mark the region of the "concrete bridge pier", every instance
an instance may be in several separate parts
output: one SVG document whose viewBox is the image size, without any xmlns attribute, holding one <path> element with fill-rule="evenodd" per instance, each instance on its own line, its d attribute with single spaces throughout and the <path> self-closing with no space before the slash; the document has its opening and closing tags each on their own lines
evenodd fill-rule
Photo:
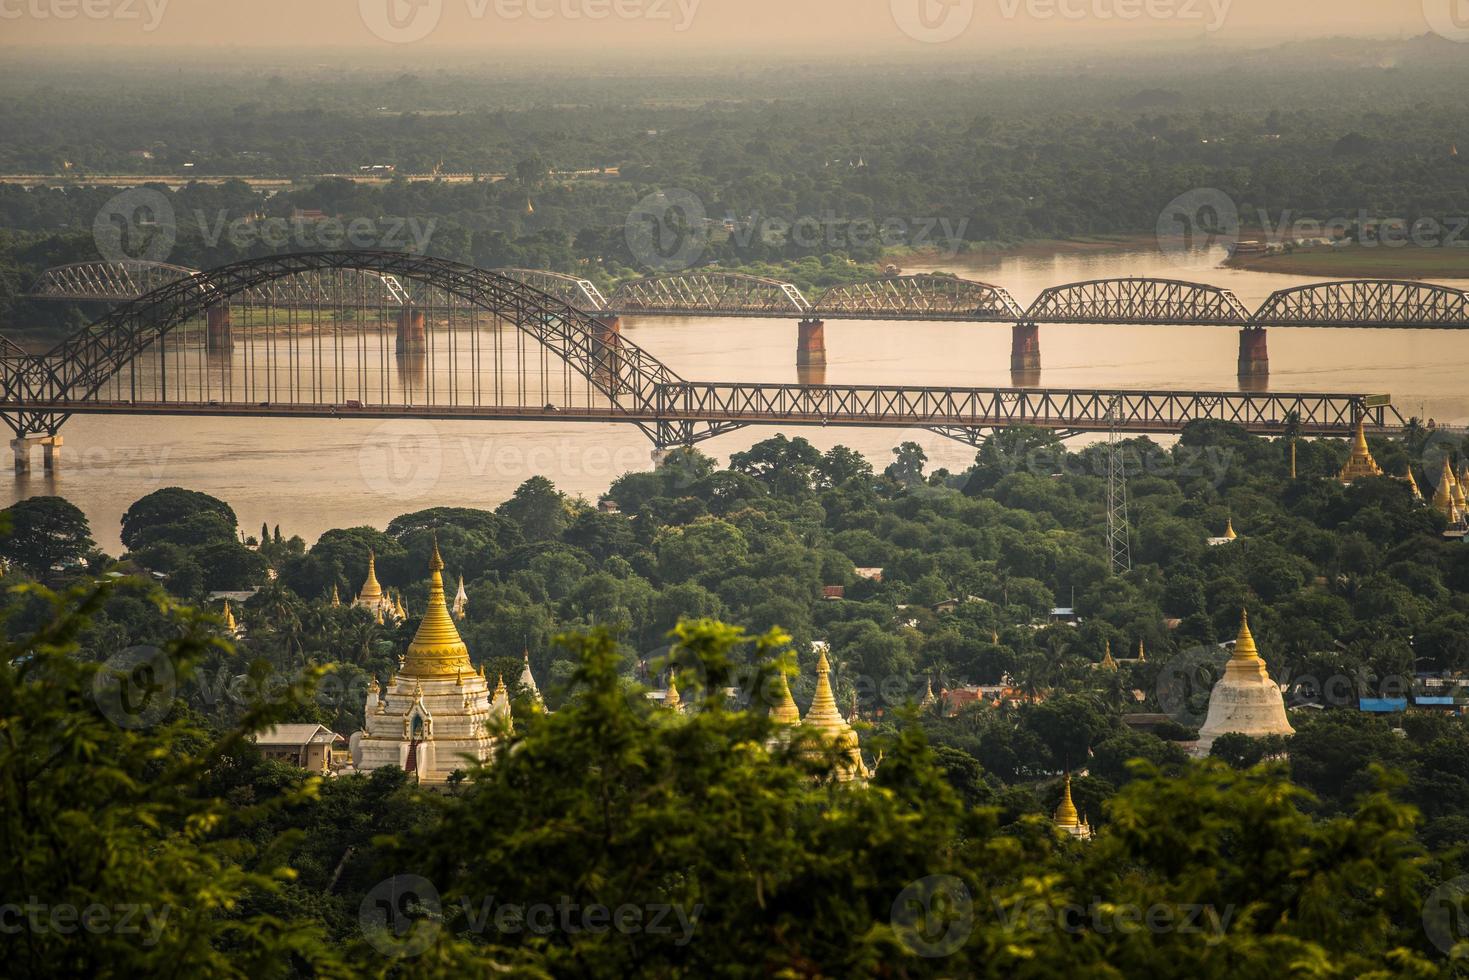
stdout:
<svg viewBox="0 0 1469 980">
<path fill-rule="evenodd" d="M 1038 324 L 1034 323 L 1015 323 L 1012 328 L 1011 374 L 1034 378 L 1032 384 L 1039 380 L 1041 365 Z"/>
<path fill-rule="evenodd" d="M 229 306 L 225 303 L 206 308 L 206 349 L 211 352 L 231 350 L 233 346 L 231 315 Z"/>
<path fill-rule="evenodd" d="M 63 439 L 59 434 L 48 436 L 24 436 L 15 438 L 11 442 L 13 454 L 14 472 L 18 475 L 27 475 L 32 472 L 31 455 L 32 446 L 39 444 L 43 449 L 43 465 L 45 473 L 54 473 L 59 469 Z"/>
<path fill-rule="evenodd" d="M 798 325 L 798 342 L 796 356 L 797 368 L 826 364 L 826 350 L 824 340 L 824 321 L 816 319 L 801 319 Z"/>
<path fill-rule="evenodd" d="M 1240 330 L 1238 357 L 1238 376 L 1242 382 L 1256 383 L 1269 377 L 1269 360 L 1266 329 L 1262 327 L 1245 327 Z"/>
<path fill-rule="evenodd" d="M 405 306 L 399 312 L 397 318 L 397 330 L 396 349 L 398 353 L 423 353 L 426 349 L 426 327 L 425 314 L 421 309 Z"/>
</svg>

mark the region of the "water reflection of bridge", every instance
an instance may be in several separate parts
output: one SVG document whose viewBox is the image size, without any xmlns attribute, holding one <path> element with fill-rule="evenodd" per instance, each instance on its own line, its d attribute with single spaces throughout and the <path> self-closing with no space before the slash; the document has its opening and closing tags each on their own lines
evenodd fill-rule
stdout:
<svg viewBox="0 0 1469 980">
<path fill-rule="evenodd" d="M 64 420 L 75 414 L 491 419 L 617 422 L 637 425 L 660 447 L 696 441 L 750 424 L 922 427 L 974 442 L 998 427 L 1033 424 L 1062 432 L 1176 433 L 1192 421 L 1233 422 L 1252 432 L 1347 435 L 1359 417 L 1376 429 L 1402 423 L 1385 398 L 1350 394 L 741 383 L 687 381 L 620 333 L 621 312 L 775 316 L 802 302 L 803 321 L 819 331 L 822 316 L 893 318 L 895 309 L 914 319 L 996 320 L 1034 329 L 1003 289 L 941 277 L 902 277 L 830 290 L 812 304 L 786 284 L 715 273 L 637 281 L 604 298 L 589 284 L 515 270 L 503 275 L 442 260 L 396 253 L 346 251 L 272 256 L 178 277 L 124 303 L 43 356 L 0 345 L 4 384 L 0 408 L 16 435 L 17 462 L 39 440 L 54 466 Z M 1214 323 L 1241 323 L 1243 308 L 1223 289 L 1128 279 L 1047 290 L 1032 308 L 1057 323 L 1106 314 L 1146 319 L 1135 304 L 1147 301 L 1157 315 Z M 1419 318 L 1456 315 L 1448 297 L 1434 293 L 1436 306 L 1420 295 Z M 1331 315 L 1344 318 L 1364 311 L 1345 295 L 1329 301 Z M 1308 301 L 1303 295 L 1277 304 L 1280 316 Z"/>
<path fill-rule="evenodd" d="M 601 321 L 607 331 L 618 332 L 624 315 L 787 318 L 798 321 L 797 364 L 815 381 L 824 362 L 826 320 L 924 321 L 1009 324 L 1012 328 L 1011 370 L 1014 385 L 1037 385 L 1041 366 L 1039 327 L 1046 324 L 1203 326 L 1235 328 L 1239 333 L 1238 374 L 1248 386 L 1261 387 L 1269 372 L 1267 329 L 1271 326 L 1330 328 L 1469 329 L 1469 294 L 1454 288 L 1412 281 L 1356 280 L 1317 283 L 1277 290 L 1252 312 L 1226 287 L 1153 277 L 1100 279 L 1048 287 L 1025 309 L 1001 286 L 945 275 L 895 275 L 829 287 L 810 299 L 794 284 L 763 277 L 706 269 L 623 282 L 608 297 L 589 280 L 561 273 L 526 269 L 501 269 L 498 274 L 531 287 Z M 130 301 L 163 285 L 189 278 L 194 270 L 159 262 L 83 262 L 46 270 L 31 288 L 31 298 L 117 303 Z M 260 305 L 307 307 L 332 303 L 342 286 L 330 277 L 296 275 L 253 285 L 235 300 Z M 375 291 L 391 306 L 402 302 L 415 289 L 388 276 L 366 280 L 358 302 L 367 303 Z M 435 313 L 429 297 L 411 297 L 419 307 Z"/>
</svg>

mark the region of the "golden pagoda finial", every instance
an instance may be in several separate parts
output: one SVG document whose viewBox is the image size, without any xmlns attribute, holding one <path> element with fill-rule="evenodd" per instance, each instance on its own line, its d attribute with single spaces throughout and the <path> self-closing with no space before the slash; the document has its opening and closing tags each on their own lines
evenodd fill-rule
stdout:
<svg viewBox="0 0 1469 980">
<path fill-rule="evenodd" d="M 1070 772 L 1064 775 L 1062 797 L 1053 817 L 1053 823 L 1058 829 L 1067 830 L 1073 830 L 1081 826 L 1080 816 L 1072 798 Z"/>
<path fill-rule="evenodd" d="M 1373 458 L 1368 447 L 1365 434 L 1365 417 L 1359 416 L 1356 421 L 1351 453 L 1347 462 L 1339 474 L 1338 479 L 1345 484 L 1349 484 L 1357 479 L 1382 475 L 1382 470 Z"/>
<path fill-rule="evenodd" d="M 815 694 L 806 715 L 801 722 L 802 727 L 812 728 L 837 747 L 844 757 L 844 763 L 838 768 L 838 778 L 845 780 L 867 775 L 866 768 L 862 762 L 857 735 L 838 710 L 829 678 L 830 668 L 825 649 L 821 648 L 818 652 L 816 670 L 817 680 Z"/>
<path fill-rule="evenodd" d="M 785 672 L 777 666 L 776 671 L 776 681 L 778 686 L 775 692 L 775 699 L 769 710 L 769 718 L 774 722 L 784 725 L 795 725 L 800 723 L 799 709 L 795 703 L 789 687 Z"/>
<path fill-rule="evenodd" d="M 442 576 L 443 563 L 435 540 L 433 555 L 430 561 L 430 579 L 427 605 L 413 640 L 407 650 L 403 672 L 413 676 L 449 676 L 462 669 L 472 669 L 467 648 L 459 634 L 447 607 Z"/>
<path fill-rule="evenodd" d="M 1247 610 L 1242 609 L 1242 616 L 1241 623 L 1232 655 L 1232 660 L 1259 660 L 1259 654 L 1252 634 L 1249 627 Z"/>
<path fill-rule="evenodd" d="M 365 603 L 382 600 L 383 592 L 375 573 L 375 553 L 370 548 L 369 555 L 367 577 L 359 593 L 358 602 Z"/>
<path fill-rule="evenodd" d="M 1144 642 L 1141 637 L 1138 642 L 1138 655 L 1137 659 L 1139 663 L 1145 663 L 1146 661 Z"/>
<path fill-rule="evenodd" d="M 670 666 L 665 692 L 664 707 L 674 711 L 681 711 L 681 699 L 677 688 L 675 679 L 676 669 Z"/>
<path fill-rule="evenodd" d="M 338 586 L 334 581 L 333 586 L 331 604 L 333 608 L 338 608 L 341 604 Z"/>
<path fill-rule="evenodd" d="M 1464 486 L 1465 481 L 1455 474 L 1451 466 L 1449 470 L 1451 482 L 1451 492 L 1454 503 L 1459 512 L 1461 519 L 1469 510 L 1469 498 L 1466 498 L 1466 492 Z"/>
<path fill-rule="evenodd" d="M 1228 540 L 1237 540 L 1237 535 L 1232 526 L 1232 515 L 1227 517 L 1226 528 L 1223 537 Z"/>
<path fill-rule="evenodd" d="M 503 674 L 497 674 L 497 683 L 492 696 L 492 700 L 504 696 L 508 698 L 508 692 L 503 680 Z"/>
<path fill-rule="evenodd" d="M 1112 655 L 1110 648 L 1110 639 L 1104 639 L 1104 656 L 1099 665 L 1100 669 L 1112 671 L 1118 670 L 1118 665 Z"/>
<path fill-rule="evenodd" d="M 223 616 L 225 629 L 232 634 L 237 632 L 237 624 L 228 600 L 224 602 Z"/>
</svg>

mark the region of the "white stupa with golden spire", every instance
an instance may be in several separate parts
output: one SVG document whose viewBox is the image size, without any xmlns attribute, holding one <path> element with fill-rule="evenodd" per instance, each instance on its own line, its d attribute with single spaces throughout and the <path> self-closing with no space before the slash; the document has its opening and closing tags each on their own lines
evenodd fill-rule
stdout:
<svg viewBox="0 0 1469 980">
<path fill-rule="evenodd" d="M 467 606 L 467 595 L 463 575 L 458 576 L 458 584 L 452 607 L 452 612 L 455 618 L 461 620 L 465 617 Z"/>
<path fill-rule="evenodd" d="M 1053 817 L 1053 825 L 1059 831 L 1075 838 L 1084 840 L 1092 838 L 1092 829 L 1081 817 L 1073 801 L 1071 791 L 1071 779 L 1069 771 L 1064 777 L 1062 797 Z"/>
<path fill-rule="evenodd" d="M 812 702 L 805 716 L 801 721 L 801 727 L 816 731 L 827 743 L 837 746 L 839 757 L 836 773 L 839 780 L 865 779 L 869 774 L 861 756 L 859 740 L 856 732 L 838 710 L 829 678 L 830 670 L 825 649 L 820 649 L 816 669 L 817 683 Z"/>
<path fill-rule="evenodd" d="M 430 578 L 427 608 L 397 672 L 383 689 L 370 689 L 366 705 L 366 729 L 351 736 L 350 744 L 355 769 L 368 770 L 396 765 L 412 773 L 420 783 L 443 783 L 452 772 L 489 758 L 496 739 L 490 734 L 491 692 L 482 671 L 475 670 L 447 606 L 442 575 L 443 564 L 436 542 L 430 564 Z"/>
<path fill-rule="evenodd" d="M 1265 663 L 1260 656 L 1249 627 L 1247 613 L 1242 613 L 1242 621 L 1234 649 L 1223 674 L 1211 691 L 1207 716 L 1200 730 L 1195 753 L 1206 756 L 1217 737 L 1229 733 L 1237 733 L 1252 737 L 1295 734 L 1287 718 L 1280 689 L 1270 677 Z"/>
<path fill-rule="evenodd" d="M 544 707 L 544 700 L 532 673 L 529 658 L 528 645 L 523 650 L 523 657 L 522 670 L 518 680 L 521 687 L 530 697 L 537 706 Z"/>
</svg>

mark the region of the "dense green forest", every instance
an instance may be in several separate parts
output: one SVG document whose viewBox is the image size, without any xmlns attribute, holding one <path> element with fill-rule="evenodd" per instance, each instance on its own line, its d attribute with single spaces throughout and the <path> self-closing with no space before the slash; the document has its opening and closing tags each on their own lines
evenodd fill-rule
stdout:
<svg viewBox="0 0 1469 980">
<path fill-rule="evenodd" d="M 121 559 L 99 555 L 81 513 L 61 498 L 32 498 L 5 511 L 6 650 L 0 669 L 3 872 L 37 903 L 139 903 L 174 916 L 140 938 L 106 932 L 89 944 L 33 927 L 10 958 L 17 975 L 184 967 L 250 975 L 499 969 L 526 976 L 741 973 L 1049 976 L 1065 970 L 1226 977 L 1304 969 L 1321 976 L 1451 976 L 1469 808 L 1469 737 L 1458 717 L 1416 713 L 1385 718 L 1356 711 L 1357 697 L 1391 696 L 1393 682 L 1469 669 L 1469 550 L 1394 476 L 1338 483 L 1343 444 L 1301 440 L 1293 479 L 1286 442 L 1197 423 L 1172 448 L 1131 440 L 1134 569 L 1110 575 L 1104 548 L 1101 446 L 1070 453 L 1048 433 L 1015 429 L 993 438 L 964 473 L 929 472 L 919 446 L 904 444 L 880 473 L 854 453 L 777 436 L 733 456 L 726 470 L 691 449 L 613 483 L 601 508 L 532 478 L 494 512 L 440 507 L 402 515 L 386 527 L 330 530 L 311 546 L 276 526 L 240 537 L 228 503 L 175 487 L 149 494 L 123 516 Z M 322 779 L 262 758 L 241 734 L 270 720 L 319 721 L 345 734 L 360 725 L 368 679 L 386 679 L 414 631 L 434 542 L 470 597 L 461 633 L 487 674 L 516 678 L 526 649 L 550 714 L 515 686 L 513 747 L 444 793 L 420 793 L 395 770 Z M 1197 707 L 1169 696 L 1169 680 L 1217 668 L 1245 607 L 1273 677 L 1286 683 L 1295 736 L 1266 743 L 1223 737 L 1203 763 L 1186 756 Z M 822 779 L 831 760 L 772 739 L 762 703 L 771 671 L 786 669 L 798 704 L 810 701 L 816 640 L 829 644 L 839 704 L 854 707 L 875 778 L 862 788 Z M 1464 459 L 1464 441 L 1417 430 L 1371 447 L 1388 474 L 1412 471 L 1430 493 L 1446 454 Z M 545 932 L 496 907 L 666 910 L 667 929 L 588 927 L 577 912 Z M 356 594 L 372 550 L 383 586 L 402 591 L 411 616 L 399 627 L 330 601 Z M 1004 680 L 1025 697 L 943 713 L 916 707 L 927 683 L 945 689 Z M 140 647 L 162 651 L 122 716 L 96 675 Z M 246 590 L 239 640 L 177 602 L 202 603 L 209 590 Z M 1047 825 L 1066 771 L 1096 840 L 1058 839 Z M 691 712 L 673 717 L 636 692 L 675 670 Z M 386 889 L 416 926 L 404 933 L 370 928 Z M 1121 720 L 1132 712 L 1168 713 L 1174 720 L 1142 730 Z M 1057 621 L 1054 605 L 1074 606 L 1080 622 Z M 1240 536 L 1210 546 L 1229 521 Z M 1121 669 L 1097 669 L 1109 648 Z"/>
<path fill-rule="evenodd" d="M 33 189 L 0 184 L 0 323 L 12 328 L 84 315 L 14 300 L 49 265 L 96 257 L 93 224 L 119 190 L 85 185 L 86 173 L 281 176 L 303 182 L 285 190 L 257 191 L 241 183 L 157 188 L 173 215 L 171 261 L 198 268 L 273 251 L 341 245 L 312 222 L 276 225 L 278 241 L 263 233 L 265 221 L 313 210 L 342 221 L 368 219 L 361 246 L 416 249 L 485 267 L 520 266 L 575 271 L 600 282 L 648 271 L 626 233 L 630 213 L 655 191 L 684 190 L 695 196 L 710 230 L 697 261 L 730 265 L 823 260 L 790 272 L 803 285 L 838 281 L 849 260 L 866 265 L 908 249 L 944 252 L 1037 239 L 1153 233 L 1170 200 L 1193 189 L 1218 188 L 1234 201 L 1246 228 L 1298 219 L 1432 218 L 1448 229 L 1469 212 L 1469 170 L 1450 149 L 1469 140 L 1469 67 L 1456 44 L 1419 37 L 1399 42 L 1318 42 L 1262 51 L 1201 49 L 1187 54 L 1048 62 L 705 65 L 677 62 L 637 71 L 440 64 L 375 69 L 284 58 L 256 65 L 18 63 L 0 69 L 9 98 L 0 107 L 0 172 L 78 175 L 79 187 Z M 355 173 L 371 165 L 392 165 L 398 174 L 478 174 L 477 182 L 364 185 L 318 175 Z M 779 222 L 809 222 L 810 233 L 780 233 Z"/>
</svg>

